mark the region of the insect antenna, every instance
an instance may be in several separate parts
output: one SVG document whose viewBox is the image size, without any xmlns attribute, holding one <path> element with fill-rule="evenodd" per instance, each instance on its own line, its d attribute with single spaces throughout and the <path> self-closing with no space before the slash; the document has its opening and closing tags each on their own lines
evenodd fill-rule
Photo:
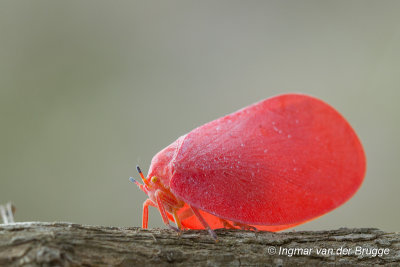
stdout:
<svg viewBox="0 0 400 267">
<path fill-rule="evenodd" d="M 137 185 L 139 187 L 144 185 L 141 184 L 136 180 L 132 177 L 129 177 L 129 180 Z"/>
<path fill-rule="evenodd" d="M 139 166 L 137 164 L 136 168 L 140 176 L 145 184 L 148 185 L 148 181 L 147 180 L 144 176 Z"/>
<path fill-rule="evenodd" d="M 137 185 L 140 189 L 146 193 L 147 193 L 147 190 L 145 186 L 146 185 L 148 185 L 148 182 L 144 176 L 139 166 L 136 166 L 137 169 L 145 185 L 142 184 L 137 181 L 137 180 L 132 177 L 129 178 L 129 180 Z"/>
<path fill-rule="evenodd" d="M 129 180 L 137 185 L 141 190 L 147 194 L 147 191 L 144 185 L 140 183 L 132 177 L 130 177 Z"/>
</svg>

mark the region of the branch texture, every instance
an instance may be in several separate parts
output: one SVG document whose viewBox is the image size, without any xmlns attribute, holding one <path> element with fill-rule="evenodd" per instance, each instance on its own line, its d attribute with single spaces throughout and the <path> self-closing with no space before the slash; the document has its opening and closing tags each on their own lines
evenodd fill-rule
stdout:
<svg viewBox="0 0 400 267">
<path fill-rule="evenodd" d="M 219 238 L 219 243 L 212 240 L 206 231 L 186 231 L 179 235 L 169 230 L 163 229 L 144 230 L 139 228 L 126 228 L 82 225 L 67 223 L 26 223 L 0 225 L 0 266 L 83 266 L 130 266 L 135 265 L 144 266 L 296 266 L 309 265 L 313 266 L 328 265 L 349 265 L 368 266 L 376 264 L 382 264 L 390 266 L 400 266 L 400 234 L 384 232 L 377 229 L 368 228 L 364 229 L 354 229 L 342 228 L 337 230 L 323 231 L 310 231 L 275 233 L 220 229 L 215 231 Z"/>
</svg>

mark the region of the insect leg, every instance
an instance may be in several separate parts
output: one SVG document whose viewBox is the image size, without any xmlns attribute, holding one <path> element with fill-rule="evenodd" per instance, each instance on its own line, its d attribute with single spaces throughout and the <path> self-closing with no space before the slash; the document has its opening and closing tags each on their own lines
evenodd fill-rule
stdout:
<svg viewBox="0 0 400 267">
<path fill-rule="evenodd" d="M 213 231 L 209 225 L 205 220 L 200 213 L 198 209 L 190 205 L 191 208 L 194 214 L 200 222 L 204 227 L 204 228 L 208 230 L 209 234 L 211 235 L 213 239 L 217 240 L 217 236 L 214 231 Z"/>
<path fill-rule="evenodd" d="M 155 194 L 156 199 L 158 207 L 159 210 L 163 220 L 164 224 L 168 226 L 171 229 L 175 231 L 180 232 L 180 230 L 170 224 L 169 221 L 166 211 L 161 198 L 162 198 L 162 192 L 163 191 L 157 190 Z"/>
<path fill-rule="evenodd" d="M 181 221 L 182 221 L 193 216 L 194 215 L 192 210 L 190 209 L 192 208 L 187 208 L 180 213 L 180 217 Z"/>
<path fill-rule="evenodd" d="M 157 206 L 150 200 L 152 199 L 148 199 L 143 203 L 143 207 L 142 222 L 142 227 L 143 229 L 147 229 L 148 227 L 148 207 L 149 205 L 155 207 Z"/>
<path fill-rule="evenodd" d="M 227 229 L 235 229 L 235 228 L 231 223 L 224 219 L 219 218 L 220 222 L 223 223 L 224 228 Z"/>
<path fill-rule="evenodd" d="M 173 213 L 173 217 L 175 221 L 178 228 L 178 229 L 182 229 L 182 226 L 181 221 L 177 213 L 177 210 L 174 210 Z"/>
<path fill-rule="evenodd" d="M 256 227 L 249 225 L 241 223 L 235 222 L 234 221 L 234 226 L 240 227 L 242 231 L 243 230 L 252 230 L 256 232 L 258 232 L 258 229 Z"/>
</svg>

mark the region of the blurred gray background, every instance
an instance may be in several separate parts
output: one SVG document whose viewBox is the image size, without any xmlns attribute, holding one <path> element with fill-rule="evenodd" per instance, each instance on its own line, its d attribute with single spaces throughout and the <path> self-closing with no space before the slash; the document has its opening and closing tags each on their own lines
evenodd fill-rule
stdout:
<svg viewBox="0 0 400 267">
<path fill-rule="evenodd" d="M 0 10 L 0 203 L 11 201 L 17 206 L 16 221 L 68 221 L 87 224 L 125 226 L 141 226 L 141 207 L 146 196 L 127 180 L 129 176 L 138 177 L 134 166 L 139 163 L 146 174 L 153 155 L 183 134 L 200 125 L 262 99 L 285 92 L 303 92 L 319 97 L 335 107 L 347 118 L 357 132 L 365 148 L 368 162 L 367 176 L 359 192 L 341 208 L 295 229 L 328 229 L 342 227 L 377 227 L 390 231 L 399 231 L 400 216 L 398 205 L 400 201 L 399 159 L 400 145 L 399 107 L 400 61 L 400 1 L 347 1 L 1 1 Z M 162 227 L 161 217 L 155 209 L 151 209 L 149 227 Z"/>
</svg>

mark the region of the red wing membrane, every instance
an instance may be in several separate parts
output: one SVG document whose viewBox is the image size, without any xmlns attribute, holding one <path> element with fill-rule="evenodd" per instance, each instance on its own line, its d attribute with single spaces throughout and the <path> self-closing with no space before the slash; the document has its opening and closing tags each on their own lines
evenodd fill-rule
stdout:
<svg viewBox="0 0 400 267">
<path fill-rule="evenodd" d="M 354 131 L 344 118 L 330 106 L 318 99 L 301 94 L 287 94 L 268 99 L 206 124 L 193 130 L 181 139 L 170 165 L 172 177 L 170 181 L 170 186 L 173 193 L 186 202 L 218 217 L 251 225 L 292 226 L 319 216 L 341 205 L 353 195 L 362 183 L 365 171 L 365 156 L 360 142 Z M 186 226 L 196 226 L 197 222 L 190 223 L 190 218 L 186 220 Z M 219 226 L 217 222 L 210 222 L 211 227 Z"/>
</svg>

